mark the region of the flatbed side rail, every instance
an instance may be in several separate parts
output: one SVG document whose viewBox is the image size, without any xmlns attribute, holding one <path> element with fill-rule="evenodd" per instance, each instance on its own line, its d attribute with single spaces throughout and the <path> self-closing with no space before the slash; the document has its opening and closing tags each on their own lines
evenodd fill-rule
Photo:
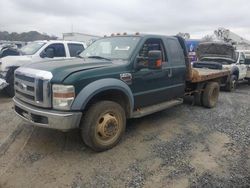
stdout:
<svg viewBox="0 0 250 188">
<path fill-rule="evenodd" d="M 196 68 L 192 68 L 191 78 L 190 82 L 193 83 L 195 83 L 207 81 L 214 79 L 220 78 L 228 76 L 229 78 L 230 74 L 230 71 L 228 70 L 216 70 L 212 69 Z"/>
</svg>

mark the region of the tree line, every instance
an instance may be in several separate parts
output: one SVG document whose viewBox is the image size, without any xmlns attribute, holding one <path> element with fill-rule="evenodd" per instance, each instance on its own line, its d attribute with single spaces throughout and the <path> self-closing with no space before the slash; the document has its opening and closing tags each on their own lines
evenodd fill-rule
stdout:
<svg viewBox="0 0 250 188">
<path fill-rule="evenodd" d="M 58 38 L 55 36 L 49 36 L 48 34 L 44 33 L 40 33 L 36 31 L 32 31 L 19 33 L 15 32 L 10 33 L 6 31 L 0 31 L 0 40 L 13 41 L 23 41 L 25 42 L 39 40 L 55 40 Z"/>
</svg>

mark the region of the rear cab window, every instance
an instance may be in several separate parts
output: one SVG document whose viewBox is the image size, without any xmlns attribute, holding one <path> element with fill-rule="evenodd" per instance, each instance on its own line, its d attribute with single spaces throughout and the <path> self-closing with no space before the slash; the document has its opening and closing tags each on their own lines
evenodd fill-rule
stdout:
<svg viewBox="0 0 250 188">
<path fill-rule="evenodd" d="M 69 52 L 71 57 L 75 57 L 81 53 L 84 49 L 84 48 L 83 44 L 73 43 L 69 43 L 67 44 L 68 46 Z"/>
<path fill-rule="evenodd" d="M 165 45 L 167 49 L 167 53 L 171 66 L 185 65 L 185 59 L 181 46 L 178 41 L 177 39 L 173 38 L 168 38 L 164 40 Z"/>
</svg>

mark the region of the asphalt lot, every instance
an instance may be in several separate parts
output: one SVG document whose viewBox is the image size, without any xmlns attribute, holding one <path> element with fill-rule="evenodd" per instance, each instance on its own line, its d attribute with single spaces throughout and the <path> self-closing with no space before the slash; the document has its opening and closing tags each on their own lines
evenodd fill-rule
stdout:
<svg viewBox="0 0 250 188">
<path fill-rule="evenodd" d="M 0 154 L 0 187 L 102 187 L 218 187 L 250 187 L 250 86 L 242 84 L 234 93 L 221 92 L 218 105 L 213 109 L 207 109 L 202 107 L 189 105 L 189 101 L 179 106 L 142 118 L 128 121 L 126 133 L 120 144 L 111 150 L 100 153 L 93 152 L 84 145 L 77 130 L 66 133 L 30 126 L 17 119 L 11 108 L 11 100 L 0 94 L 0 134 L 1 138 L 18 129 Z"/>
</svg>

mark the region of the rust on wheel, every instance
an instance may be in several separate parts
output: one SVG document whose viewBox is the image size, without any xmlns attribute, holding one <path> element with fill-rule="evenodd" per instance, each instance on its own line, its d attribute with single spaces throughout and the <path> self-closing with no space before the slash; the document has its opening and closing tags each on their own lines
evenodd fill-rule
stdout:
<svg viewBox="0 0 250 188">
<path fill-rule="evenodd" d="M 119 136 L 121 130 L 120 123 L 121 123 L 118 117 L 113 113 L 109 112 L 110 113 L 106 113 L 101 116 L 100 117 L 97 122 L 96 129 L 96 135 L 95 133 L 96 139 L 100 142 L 104 144 L 108 144 L 114 140 Z"/>
<path fill-rule="evenodd" d="M 110 149 L 116 145 L 117 145 L 125 131 L 126 125 L 126 117 L 125 112 L 121 105 L 115 102 L 111 101 L 99 101 L 91 106 L 83 117 L 81 124 L 81 135 L 85 144 L 91 148 L 96 151 L 104 151 Z"/>
</svg>

